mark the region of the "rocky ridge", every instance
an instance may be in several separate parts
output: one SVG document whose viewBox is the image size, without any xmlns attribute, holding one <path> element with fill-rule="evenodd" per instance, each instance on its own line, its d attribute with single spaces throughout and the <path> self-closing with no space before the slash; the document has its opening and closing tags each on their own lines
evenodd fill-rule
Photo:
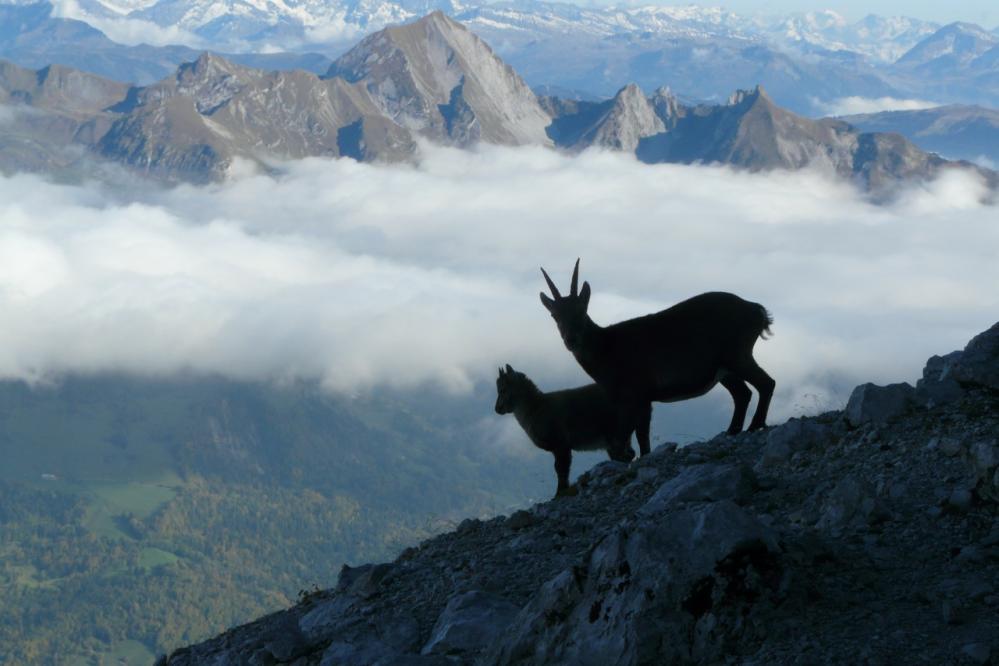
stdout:
<svg viewBox="0 0 999 666">
<path fill-rule="evenodd" d="M 751 170 L 817 168 L 861 184 L 865 189 L 885 194 L 904 181 L 933 179 L 944 170 L 954 167 L 975 170 L 994 186 L 999 182 L 991 171 L 963 162 L 952 162 L 922 150 L 899 134 L 864 132 L 845 122 L 834 119 L 811 120 L 777 106 L 762 87 L 734 92 L 726 104 L 683 106 L 667 91 L 659 89 L 648 100 L 634 84 L 622 90 L 611 102 L 583 104 L 555 118 L 553 135 L 559 145 L 575 150 L 595 145 L 609 149 L 633 152 L 645 163 L 721 163 Z M 563 129 L 582 125 L 584 131 L 575 133 Z"/>
<path fill-rule="evenodd" d="M 839 118 L 864 132 L 894 132 L 902 134 L 925 150 L 935 152 L 950 159 L 989 160 L 993 163 L 999 163 L 999 110 L 976 106 L 950 105 L 930 109 L 891 111 L 846 116 Z"/>
<path fill-rule="evenodd" d="M 976 172 L 994 188 L 999 185 L 999 174 L 965 162 L 951 162 L 921 150 L 899 134 L 865 133 L 840 120 L 810 120 L 777 106 L 762 87 L 734 93 L 725 105 L 684 105 L 667 89 L 659 88 L 648 98 L 635 83 L 624 87 L 611 99 L 600 103 L 537 97 L 524 81 L 477 36 L 439 11 L 407 25 L 385 29 L 365 39 L 335 62 L 324 77 L 301 70 L 269 71 L 243 66 L 209 52 L 179 67 L 175 74 L 149 86 L 126 86 L 60 66 L 34 72 L 11 65 L 0 65 L 0 111 L 18 116 L 20 122 L 0 124 L 0 168 L 45 168 L 30 156 L 62 153 L 68 130 L 78 159 L 85 153 L 167 181 L 208 182 L 223 179 L 239 158 L 269 169 L 277 162 L 312 156 L 351 157 L 359 160 L 395 162 L 418 159 L 419 140 L 466 148 L 478 144 L 557 146 L 574 152 L 593 147 L 632 153 L 647 163 L 721 163 L 751 170 L 820 168 L 881 195 L 890 194 L 899 184 L 936 178 L 944 169 L 956 168 Z M 71 117 L 76 124 L 49 139 L 25 119 L 24 110 L 43 112 L 30 119 L 53 112 L 62 120 Z M 56 82 L 39 91 L 35 80 Z"/>
<path fill-rule="evenodd" d="M 491 520 L 467 519 L 454 531 L 405 550 L 394 562 L 343 568 L 336 588 L 304 595 L 299 605 L 161 658 L 159 664 L 643 664 L 666 663 L 771 664 L 988 664 L 999 658 L 999 360 L 998 323 L 958 352 L 929 359 L 918 385 L 858 386 L 844 411 L 794 419 L 761 432 L 719 437 L 682 448 L 667 444 L 630 464 L 604 462 L 578 478 L 578 496 L 551 501 Z"/>
</svg>

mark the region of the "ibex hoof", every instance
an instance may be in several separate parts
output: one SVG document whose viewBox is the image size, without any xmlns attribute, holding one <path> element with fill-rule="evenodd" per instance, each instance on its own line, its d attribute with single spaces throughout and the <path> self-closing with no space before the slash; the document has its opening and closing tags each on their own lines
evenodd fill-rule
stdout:
<svg viewBox="0 0 999 666">
<path fill-rule="evenodd" d="M 563 497 L 569 497 L 578 495 L 578 490 L 576 486 L 569 486 L 562 489 L 557 490 L 554 499 L 557 499 Z"/>
</svg>

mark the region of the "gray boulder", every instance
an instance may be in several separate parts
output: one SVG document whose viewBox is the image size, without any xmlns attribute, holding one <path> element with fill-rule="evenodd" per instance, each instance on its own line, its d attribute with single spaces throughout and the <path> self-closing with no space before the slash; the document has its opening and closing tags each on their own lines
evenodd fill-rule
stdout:
<svg viewBox="0 0 999 666">
<path fill-rule="evenodd" d="M 751 495 L 756 485 L 755 474 L 745 465 L 702 464 L 683 467 L 675 477 L 665 482 L 640 510 L 644 515 L 661 512 L 673 504 L 685 502 L 709 502 L 721 500 L 730 500 L 743 504 Z"/>
<path fill-rule="evenodd" d="M 999 446 L 995 440 L 978 441 L 970 446 L 968 452 L 968 457 L 974 480 L 974 486 L 977 493 L 981 498 L 995 502 L 999 502 Z"/>
<path fill-rule="evenodd" d="M 898 383 L 885 386 L 879 386 L 871 383 L 867 383 L 856 387 L 853 391 L 844 412 L 845 418 L 851 426 L 856 427 L 866 423 L 880 424 L 894 419 L 906 413 L 917 404 L 917 396 L 914 388 L 907 383 Z"/>
<path fill-rule="evenodd" d="M 954 378 L 953 370 L 963 353 L 958 350 L 942 356 L 934 355 L 927 362 L 923 370 L 922 377 L 917 383 L 916 387 L 919 401 L 929 405 L 945 404 L 957 400 L 963 395 L 964 391 L 959 382 Z"/>
<path fill-rule="evenodd" d="M 392 569 L 392 565 L 387 563 L 379 564 L 366 564 L 356 567 L 351 567 L 345 564 L 341 567 L 336 587 L 336 592 L 346 592 L 365 597 L 377 592 L 379 585 Z"/>
<path fill-rule="evenodd" d="M 756 467 L 756 471 L 764 471 L 787 460 L 796 452 L 826 446 L 835 441 L 842 433 L 842 422 L 827 423 L 811 418 L 792 418 L 785 423 L 770 429 L 767 434 L 767 439 Z"/>
<path fill-rule="evenodd" d="M 813 419 L 791 418 L 787 422 L 768 431 L 767 436 L 767 444 L 786 443 L 792 451 L 808 450 L 828 443 L 837 437 L 840 433 L 841 427 L 837 428 L 836 424 L 817 421 Z"/>
<path fill-rule="evenodd" d="M 348 591 L 321 601 L 298 619 L 298 626 L 305 640 L 314 645 L 324 643 L 335 637 L 328 645 L 323 653 L 321 664 L 370 664 L 387 665 L 400 656 L 417 652 L 420 646 L 420 629 L 415 619 L 405 617 L 388 623 L 367 615 L 363 611 L 365 597 Z M 369 568 L 365 567 L 361 577 L 348 585 L 352 588 L 367 577 L 367 573 L 379 565 Z"/>
<path fill-rule="evenodd" d="M 999 390 L 999 322 L 989 329 L 976 336 L 968 343 L 960 357 L 953 365 L 951 374 L 956 381 L 964 385 L 976 385 Z"/>
<path fill-rule="evenodd" d="M 642 663 L 709 663 L 724 656 L 725 641 L 736 635 L 748 636 L 766 629 L 755 625 L 749 606 L 775 603 L 781 568 L 774 532 L 731 501 L 724 501 L 690 507 L 670 514 L 667 519 L 645 519 L 614 531 L 597 544 L 585 564 L 565 571 L 546 583 L 518 615 L 510 627 L 486 652 L 484 664 L 568 664 L 609 666 Z"/>
<path fill-rule="evenodd" d="M 754 468 L 758 472 L 765 472 L 774 467 L 778 466 L 791 458 L 793 451 L 788 442 L 781 439 L 777 439 L 772 441 L 768 441 L 761 451 L 759 460 Z"/>
<path fill-rule="evenodd" d="M 820 516 L 816 525 L 819 529 L 827 529 L 836 534 L 843 528 L 862 526 L 876 522 L 886 516 L 885 510 L 878 500 L 874 489 L 867 483 L 855 475 L 851 474 L 841 479 L 824 498 Z"/>
<path fill-rule="evenodd" d="M 502 634 L 521 608 L 503 598 L 480 591 L 470 591 L 451 597 L 438 619 L 431 633 L 431 637 L 422 649 L 421 654 L 460 655 L 477 652 L 498 636 Z"/>
</svg>

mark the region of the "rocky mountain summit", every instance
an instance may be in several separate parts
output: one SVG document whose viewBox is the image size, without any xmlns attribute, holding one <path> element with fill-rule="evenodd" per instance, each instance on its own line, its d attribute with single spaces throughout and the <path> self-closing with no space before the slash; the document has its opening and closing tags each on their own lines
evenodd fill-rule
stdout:
<svg viewBox="0 0 999 666">
<path fill-rule="evenodd" d="M 367 38 L 336 61 L 329 70 L 327 77 L 340 77 L 349 82 L 361 82 L 383 113 L 404 127 L 422 132 L 438 140 L 465 146 L 481 139 L 490 143 L 514 145 L 551 143 L 544 131 L 551 121 L 526 83 L 478 37 L 442 12 L 437 11 L 414 23 L 386 29 Z"/>
<path fill-rule="evenodd" d="M 988 664 L 999 655 L 999 330 L 998 323 L 958 352 L 930 358 L 917 385 L 859 386 L 843 411 L 792 420 L 760 432 L 720 437 L 681 448 L 668 443 L 630 464 L 604 462 L 578 478 L 578 494 L 488 520 L 468 519 L 452 531 L 405 550 L 394 562 L 343 568 L 336 588 L 304 594 L 299 605 L 161 658 L 159 664 L 601 664 Z"/>
</svg>

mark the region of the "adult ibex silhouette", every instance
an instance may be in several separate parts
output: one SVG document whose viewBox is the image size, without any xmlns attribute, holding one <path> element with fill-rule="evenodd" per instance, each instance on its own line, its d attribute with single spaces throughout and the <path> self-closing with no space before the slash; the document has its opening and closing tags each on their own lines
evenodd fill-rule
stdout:
<svg viewBox="0 0 999 666">
<path fill-rule="evenodd" d="M 763 306 L 724 292 L 710 292 L 693 297 L 660 312 L 602 327 L 596 324 L 587 313 L 591 286 L 586 282 L 578 289 L 578 258 L 572 276 L 569 295 L 563 297 L 545 270 L 541 270 L 554 298 L 541 293 L 541 302 L 554 318 L 565 346 L 589 375 L 616 399 L 651 411 L 650 401 L 675 402 L 703 395 L 720 382 L 731 393 L 734 403 L 734 415 L 727 431 L 734 435 L 742 430 L 751 395 L 747 382 L 759 392 L 759 402 L 749 430 L 763 429 L 776 382 L 754 361 L 753 352 L 756 341 L 770 333 L 771 315 Z M 648 418 L 640 417 L 636 434 L 642 456 L 650 451 Z"/>
</svg>

